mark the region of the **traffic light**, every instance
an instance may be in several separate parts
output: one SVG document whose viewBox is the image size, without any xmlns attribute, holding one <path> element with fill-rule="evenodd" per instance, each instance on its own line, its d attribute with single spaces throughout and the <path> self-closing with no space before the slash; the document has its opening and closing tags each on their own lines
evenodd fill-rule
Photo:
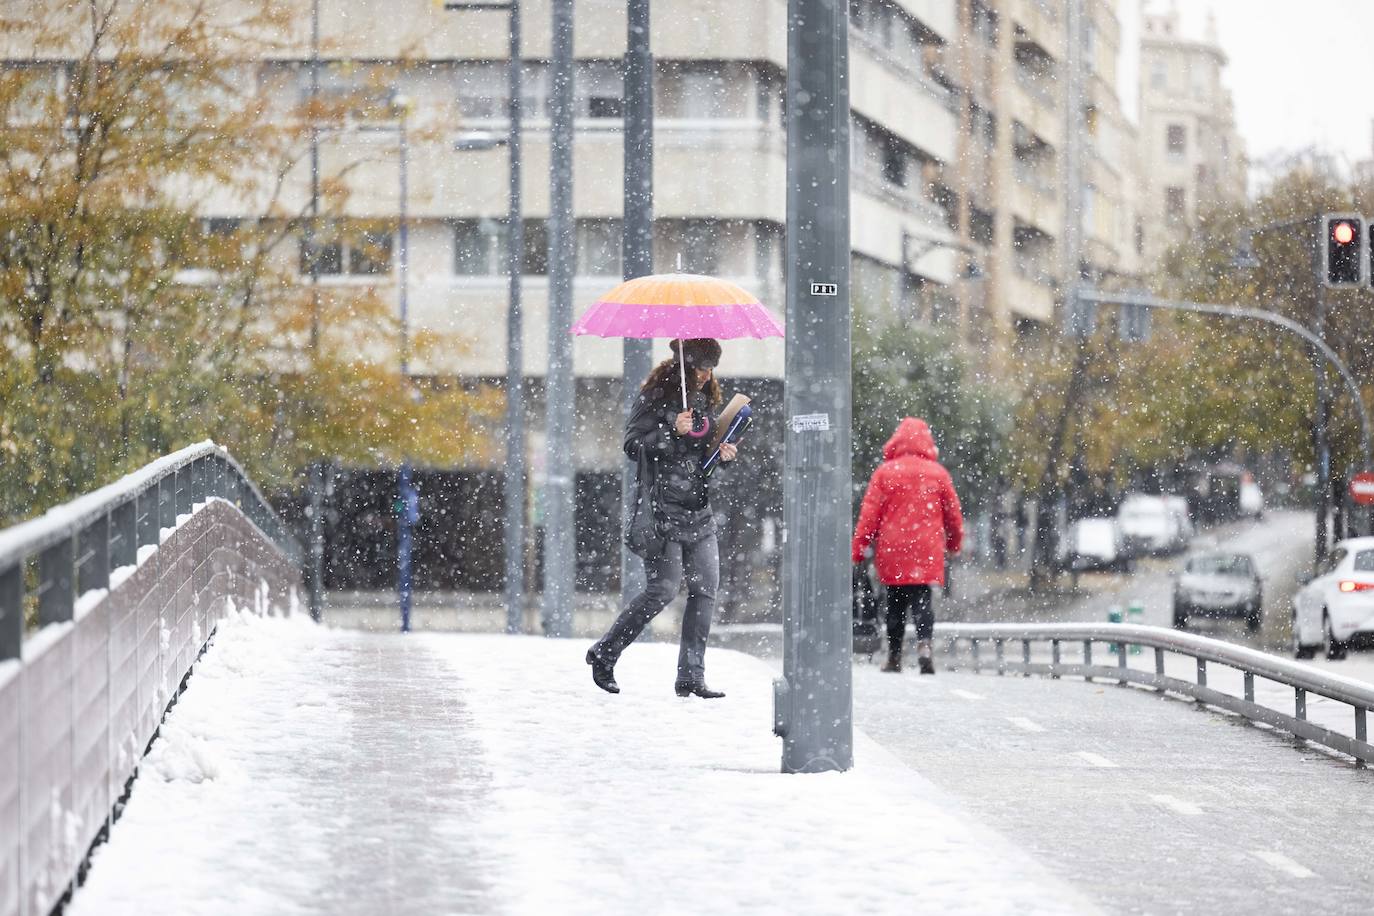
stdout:
<svg viewBox="0 0 1374 916">
<path fill-rule="evenodd" d="M 1325 267 L 1322 280 L 1327 288 L 1346 288 L 1362 286 L 1366 279 L 1366 260 L 1365 229 L 1363 217 L 1351 214 L 1327 214 L 1323 219 Z"/>
</svg>

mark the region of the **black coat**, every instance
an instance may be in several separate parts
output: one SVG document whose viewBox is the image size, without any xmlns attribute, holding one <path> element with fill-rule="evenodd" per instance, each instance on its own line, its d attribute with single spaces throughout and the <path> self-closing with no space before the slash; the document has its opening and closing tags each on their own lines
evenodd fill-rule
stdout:
<svg viewBox="0 0 1374 916">
<path fill-rule="evenodd" d="M 624 451 L 629 458 L 638 462 L 643 457 L 636 495 L 637 504 L 649 499 L 661 535 L 671 540 L 690 544 L 716 532 L 702 465 L 708 454 L 708 445 L 713 436 L 705 396 L 698 392 L 690 397 L 690 402 L 700 415 L 708 417 L 707 428 L 696 435 L 681 436 L 675 430 L 676 415 L 682 410 L 675 390 L 669 399 L 641 394 L 626 425 Z"/>
</svg>

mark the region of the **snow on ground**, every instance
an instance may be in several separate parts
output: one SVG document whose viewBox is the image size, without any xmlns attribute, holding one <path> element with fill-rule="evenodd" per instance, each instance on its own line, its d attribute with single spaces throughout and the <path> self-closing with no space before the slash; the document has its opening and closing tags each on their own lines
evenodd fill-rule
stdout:
<svg viewBox="0 0 1374 916">
<path fill-rule="evenodd" d="M 634 646 L 617 669 L 624 693 L 612 697 L 592 687 L 581 643 L 530 637 L 360 634 L 326 630 L 302 621 L 235 616 L 225 622 L 151 751 L 125 811 L 72 904 L 73 915 L 139 913 L 693 913 L 1083 913 L 1094 907 L 1002 838 L 977 824 L 955 801 L 860 734 L 849 774 L 780 775 L 780 742 L 771 735 L 771 668 L 739 653 L 712 650 L 709 681 L 730 695 L 714 703 L 671 693 L 677 648 L 662 644 Z"/>
</svg>

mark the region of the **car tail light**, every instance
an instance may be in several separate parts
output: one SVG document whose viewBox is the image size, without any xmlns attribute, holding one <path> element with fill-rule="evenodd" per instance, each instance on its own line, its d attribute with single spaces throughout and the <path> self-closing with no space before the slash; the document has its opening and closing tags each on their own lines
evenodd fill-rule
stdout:
<svg viewBox="0 0 1374 916">
<path fill-rule="evenodd" d="M 1374 582 L 1359 582 L 1351 580 L 1343 580 L 1339 582 L 1338 590 L 1343 593 L 1347 593 L 1369 591 L 1374 591 Z"/>
</svg>

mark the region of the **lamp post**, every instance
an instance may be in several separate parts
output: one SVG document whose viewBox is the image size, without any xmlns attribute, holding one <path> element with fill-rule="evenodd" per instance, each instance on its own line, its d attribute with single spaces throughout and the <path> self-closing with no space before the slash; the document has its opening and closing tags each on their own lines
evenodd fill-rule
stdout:
<svg viewBox="0 0 1374 916">
<path fill-rule="evenodd" d="M 398 173 L 399 212 L 397 238 L 398 303 L 400 327 L 399 363 L 402 385 L 406 384 L 409 376 L 408 251 L 408 120 L 411 103 L 407 97 L 397 96 L 391 102 L 397 114 L 398 146 L 399 159 Z M 414 524 L 419 520 L 418 494 L 413 484 L 409 460 L 403 460 L 398 474 L 398 594 L 402 632 L 410 632 L 413 589 L 412 552 Z"/>
<path fill-rule="evenodd" d="M 628 279 L 652 274 L 653 208 L 653 61 L 650 42 L 650 0 L 627 0 L 627 42 L 625 59 L 623 97 L 624 157 L 622 240 L 623 276 Z M 637 399 L 639 383 L 650 373 L 652 341 L 624 338 L 622 359 L 622 400 L 627 419 Z M 626 605 L 644 586 L 643 562 L 621 544 L 621 584 L 622 606 Z M 633 506 L 636 469 L 633 461 L 622 464 L 622 504 L 626 520 Z"/>
<path fill-rule="evenodd" d="M 850 527 L 851 429 L 849 167 L 848 6 L 839 0 L 789 0 L 787 72 L 787 319 L 784 487 L 784 677 L 775 682 L 774 733 L 783 738 L 782 771 L 793 773 L 849 770 L 853 764 L 852 695 L 852 638 L 848 544 Z"/>
<path fill-rule="evenodd" d="M 504 538 L 504 574 L 507 633 L 520 633 L 524 628 L 524 577 L 526 485 L 522 285 L 524 250 L 521 168 L 522 110 L 522 63 L 520 0 L 501 0 L 497 2 L 446 2 L 445 10 L 505 10 L 509 16 L 508 43 L 508 131 L 505 138 L 479 136 L 458 139 L 457 150 L 480 150 L 505 145 L 508 152 L 507 260 L 509 284 L 507 313 L 505 403 L 506 445 L 503 492 L 505 511 Z"/>
</svg>

